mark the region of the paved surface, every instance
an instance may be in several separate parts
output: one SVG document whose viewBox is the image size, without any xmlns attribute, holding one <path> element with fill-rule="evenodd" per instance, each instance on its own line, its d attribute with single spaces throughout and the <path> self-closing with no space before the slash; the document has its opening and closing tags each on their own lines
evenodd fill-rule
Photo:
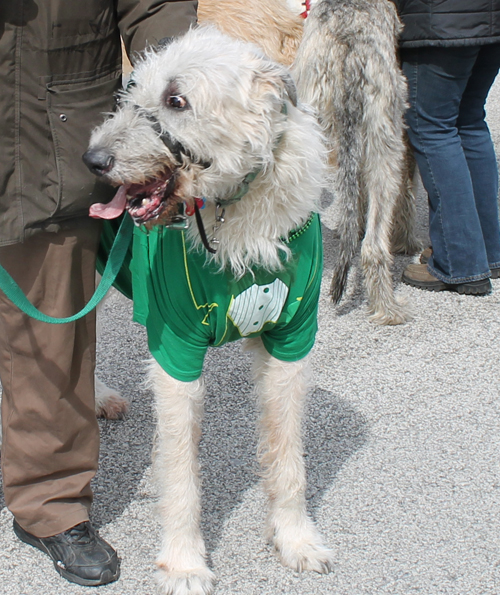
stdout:
<svg viewBox="0 0 500 595">
<path fill-rule="evenodd" d="M 332 575 L 298 574 L 282 567 L 261 536 L 265 505 L 255 466 L 254 406 L 248 383 L 249 360 L 236 344 L 210 352 L 206 367 L 208 393 L 202 452 L 204 490 L 203 523 L 212 568 L 219 577 L 215 595 L 306 595 L 410 594 L 497 595 L 500 591 L 500 367 L 500 280 L 494 282 L 494 294 L 484 298 L 428 293 L 398 284 L 397 290 L 414 306 L 415 319 L 406 325 L 392 328 L 374 326 L 367 321 L 359 273 L 352 274 L 348 294 L 338 309 L 332 307 L 326 297 L 336 241 L 333 235 L 333 207 L 327 207 L 324 223 L 326 254 L 325 285 L 320 314 L 320 329 L 314 359 L 316 386 L 310 400 L 306 428 L 309 509 L 329 544 L 336 550 L 337 564 Z M 141 386 L 144 377 L 142 361 L 147 355 L 143 329 L 131 322 L 130 303 L 114 294 L 105 307 L 104 336 L 100 344 L 99 367 L 101 377 L 132 398 L 132 409 L 126 421 L 101 423 L 102 439 L 101 464 L 95 483 L 94 520 L 103 535 L 117 547 L 122 558 L 121 581 L 99 590 L 103 594 L 144 595 L 155 594 L 154 563 L 160 529 L 155 519 L 155 495 L 150 479 L 150 453 L 153 431 L 151 394 Z M 60 580 L 43 554 L 15 540 L 11 530 L 12 517 L 0 500 L 0 591 L 6 595 L 79 595 L 90 591 Z M 488 116 L 498 150 L 500 146 L 500 85 L 491 94 Z M 425 241 L 426 213 L 422 192 L 419 198 L 419 233 Z M 411 258 L 397 257 L 395 269 L 396 280 Z"/>
</svg>

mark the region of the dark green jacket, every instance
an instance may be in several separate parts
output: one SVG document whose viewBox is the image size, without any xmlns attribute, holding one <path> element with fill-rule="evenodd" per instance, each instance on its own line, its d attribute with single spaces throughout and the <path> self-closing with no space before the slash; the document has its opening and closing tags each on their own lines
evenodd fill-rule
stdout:
<svg viewBox="0 0 500 595">
<path fill-rule="evenodd" d="M 102 120 L 102 113 L 113 109 L 113 94 L 120 85 L 121 65 L 120 33 L 131 56 L 163 38 L 185 32 L 196 20 L 197 1 L 184 0 L 0 0 L 0 246 L 15 243 L 40 230 L 55 231 L 82 216 L 86 216 L 91 203 L 108 199 L 111 189 L 98 182 L 82 163 L 82 154 L 86 149 L 92 128 Z"/>
<path fill-rule="evenodd" d="M 500 42 L 500 0 L 394 0 L 399 12 L 404 28 L 400 38 L 400 47 L 410 47 L 437 46 L 447 47 L 454 46 L 481 45 Z"/>
</svg>

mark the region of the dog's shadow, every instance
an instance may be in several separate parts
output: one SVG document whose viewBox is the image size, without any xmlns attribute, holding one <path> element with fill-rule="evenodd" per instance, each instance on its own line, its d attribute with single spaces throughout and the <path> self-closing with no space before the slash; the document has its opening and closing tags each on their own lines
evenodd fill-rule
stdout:
<svg viewBox="0 0 500 595">
<path fill-rule="evenodd" d="M 204 368 L 207 390 L 200 454 L 202 473 L 202 485 L 203 531 L 209 553 L 215 551 L 223 535 L 224 525 L 244 498 L 247 491 L 260 481 L 257 459 L 257 423 L 258 413 L 250 375 L 251 355 L 243 352 L 239 341 L 207 352 Z M 124 421 L 101 421 L 101 453 L 98 473 L 93 483 L 95 497 L 92 514 L 95 525 L 99 528 L 119 517 L 128 505 L 138 498 L 138 489 L 151 462 L 151 452 L 155 427 L 152 393 L 143 387 L 144 367 L 141 363 L 149 355 L 142 327 L 125 325 L 123 329 L 114 329 L 114 333 L 123 334 L 123 342 L 119 339 L 121 358 L 116 357 L 116 335 L 104 335 L 100 343 L 100 368 L 110 372 L 101 375 L 102 380 L 116 385 L 124 393 L 132 391 L 132 409 Z M 332 486 L 338 472 L 348 459 L 365 443 L 368 433 L 366 420 L 345 401 L 327 391 L 317 388 L 309 396 L 304 425 L 305 437 L 305 455 L 308 480 L 307 496 L 309 512 L 314 516 L 316 508 L 321 505 L 323 493 Z M 137 337 L 130 337 L 132 331 Z"/>
<path fill-rule="evenodd" d="M 250 381 L 250 370 L 251 356 L 242 353 L 238 344 L 231 344 L 221 348 L 224 352 L 221 357 L 210 351 L 206 363 L 207 398 L 200 458 L 202 466 L 203 486 L 203 531 L 209 553 L 216 550 L 223 533 L 225 522 L 243 500 L 247 491 L 260 481 L 256 457 L 257 447 L 257 424 L 258 412 Z M 309 511 L 314 517 L 315 511 L 321 504 L 323 495 L 332 485 L 338 472 L 350 457 L 366 442 L 368 434 L 367 421 L 344 400 L 323 389 L 316 388 L 309 396 L 304 425 L 305 437 L 305 455 L 308 485 L 306 495 Z"/>
</svg>

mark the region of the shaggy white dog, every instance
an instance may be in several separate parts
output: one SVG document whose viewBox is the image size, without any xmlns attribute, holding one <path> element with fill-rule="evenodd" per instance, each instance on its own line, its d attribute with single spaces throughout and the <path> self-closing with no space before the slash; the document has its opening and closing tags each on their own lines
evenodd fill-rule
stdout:
<svg viewBox="0 0 500 595">
<path fill-rule="evenodd" d="M 266 58 L 255 46 L 234 40 L 210 27 L 195 29 L 159 51 L 150 51 L 135 69 L 129 89 L 122 94 L 117 111 L 95 130 L 84 159 L 92 171 L 120 189 L 109 205 L 94 205 L 92 215 L 113 219 L 126 208 L 137 225 L 132 266 L 135 318 L 147 326 L 149 345 L 154 356 L 148 372 L 155 395 L 158 421 L 155 466 L 160 493 L 159 515 L 162 526 L 162 546 L 157 561 L 163 594 L 206 595 L 212 591 L 215 577 L 205 562 L 205 548 L 200 530 L 200 486 L 197 452 L 205 391 L 201 368 L 207 347 L 245 336 L 254 352 L 254 378 L 262 412 L 259 455 L 270 506 L 266 529 L 284 564 L 296 570 L 331 571 L 333 558 L 306 512 L 304 463 L 302 453 L 301 418 L 308 385 L 308 353 L 314 340 L 321 265 L 321 239 L 316 211 L 321 189 L 326 152 L 315 118 L 296 103 L 294 85 L 286 68 Z M 172 223 L 177 226 L 190 223 L 188 230 L 164 229 Z"/>
</svg>

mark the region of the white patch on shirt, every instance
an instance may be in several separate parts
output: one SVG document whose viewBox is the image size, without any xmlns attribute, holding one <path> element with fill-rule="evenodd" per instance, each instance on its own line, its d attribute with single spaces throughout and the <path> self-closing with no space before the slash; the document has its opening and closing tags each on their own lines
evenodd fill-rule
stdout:
<svg viewBox="0 0 500 595">
<path fill-rule="evenodd" d="M 255 284 L 237 296 L 232 302 L 228 312 L 229 317 L 238 329 L 242 337 L 258 332 L 269 322 L 276 323 L 280 316 L 287 298 L 289 290 L 288 286 L 279 279 L 275 279 L 274 283 L 263 285 L 259 285 Z"/>
</svg>

